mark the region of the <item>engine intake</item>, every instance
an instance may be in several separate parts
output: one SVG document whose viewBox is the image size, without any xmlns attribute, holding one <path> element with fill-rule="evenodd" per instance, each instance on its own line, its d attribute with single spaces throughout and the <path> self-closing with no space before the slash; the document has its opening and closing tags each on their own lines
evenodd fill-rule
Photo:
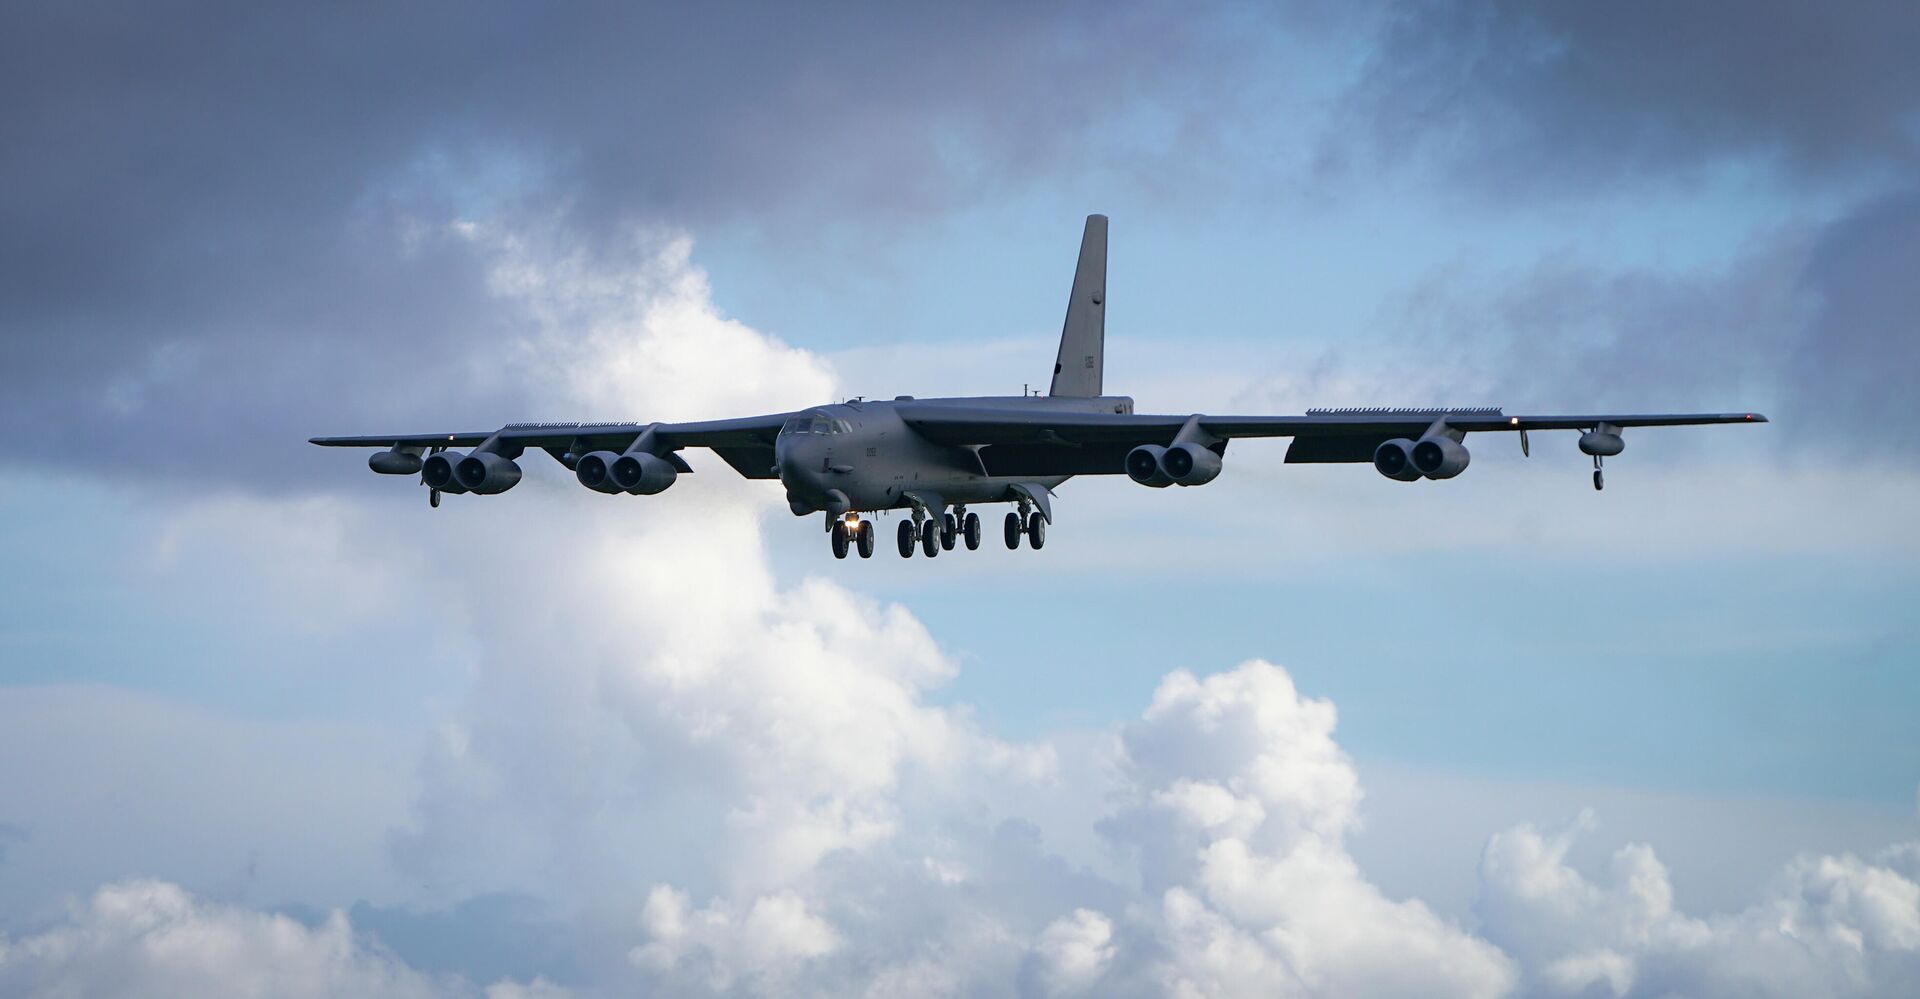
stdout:
<svg viewBox="0 0 1920 999">
<path fill-rule="evenodd" d="M 1163 458 L 1168 449 L 1158 445 L 1147 444 L 1138 446 L 1130 451 L 1125 460 L 1125 468 L 1128 475 L 1135 482 L 1149 487 L 1163 488 L 1172 484 L 1174 480 L 1163 465 Z"/>
<path fill-rule="evenodd" d="M 443 451 L 428 456 L 423 462 L 422 471 L 423 482 L 429 487 L 448 492 L 465 492 L 466 488 L 457 481 L 455 473 L 457 464 L 467 456 L 457 451 Z"/>
<path fill-rule="evenodd" d="M 1172 481 L 1181 486 L 1194 486 L 1204 484 L 1218 477 L 1222 469 L 1222 457 L 1211 449 L 1196 443 L 1187 442 L 1173 445 L 1165 450 L 1160 457 L 1159 466 Z"/>
<path fill-rule="evenodd" d="M 664 459 L 648 453 L 631 453 L 621 455 L 611 466 L 612 481 L 621 489 L 633 495 L 650 495 L 659 493 L 673 485 L 677 477 L 677 472 L 673 465 Z"/>
<path fill-rule="evenodd" d="M 522 473 L 517 463 L 499 454 L 488 452 L 470 454 L 455 465 L 455 478 L 459 484 L 475 494 L 488 495 L 501 493 L 510 489 L 520 481 Z"/>
<path fill-rule="evenodd" d="M 1449 437 L 1439 436 L 1429 436 L 1423 438 L 1414 445 L 1411 454 L 1412 463 L 1419 473 L 1431 479 L 1446 479 L 1456 476 L 1466 469 L 1470 461 L 1470 453 L 1463 445 Z"/>
<path fill-rule="evenodd" d="M 581 456 L 575 463 L 576 478 L 584 487 L 607 494 L 618 494 L 625 490 L 612 478 L 612 467 L 620 458 L 619 454 L 609 451 L 598 451 Z"/>
<path fill-rule="evenodd" d="M 1383 442 L 1375 451 L 1373 461 L 1375 469 L 1382 475 L 1394 480 L 1410 482 L 1421 478 L 1423 474 L 1413 461 L 1414 440 L 1398 438 Z"/>
</svg>

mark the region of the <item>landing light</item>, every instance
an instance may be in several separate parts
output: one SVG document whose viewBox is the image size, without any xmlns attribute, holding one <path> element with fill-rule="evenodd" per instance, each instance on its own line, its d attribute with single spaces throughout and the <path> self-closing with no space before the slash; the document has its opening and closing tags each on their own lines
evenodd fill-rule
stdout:
<svg viewBox="0 0 1920 999">
<path fill-rule="evenodd" d="M 1510 420 L 1510 425 L 1514 426 L 1518 426 L 1520 423 L 1520 419 L 1517 417 L 1511 417 Z"/>
</svg>

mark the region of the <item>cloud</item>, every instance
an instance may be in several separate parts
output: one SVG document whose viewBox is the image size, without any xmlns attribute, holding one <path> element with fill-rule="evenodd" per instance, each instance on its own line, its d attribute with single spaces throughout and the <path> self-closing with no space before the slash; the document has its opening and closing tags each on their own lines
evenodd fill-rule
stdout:
<svg viewBox="0 0 1920 999">
<path fill-rule="evenodd" d="M 391 662 L 404 667 L 422 643 L 461 641 L 474 650 L 466 696 L 451 706 L 412 778 L 412 807 L 389 843 L 401 872 L 442 898 L 529 897 L 540 924 L 519 953 L 486 958 L 532 984 L 498 989 L 727 994 L 1504 995 L 1518 989 L 1630 989 L 1671 980 L 1732 993 L 1786 961 L 1794 983 L 1840 976 L 1866 994 L 1910 983 L 1912 852 L 1866 862 L 1817 857 L 1789 870 L 1777 904 L 1725 924 L 1676 912 L 1664 870 L 1646 847 L 1627 848 L 1609 883 L 1595 885 L 1564 864 L 1564 849 L 1522 828 L 1489 846 L 1478 928 L 1380 890 L 1348 849 L 1366 805 L 1359 770 L 1336 742 L 1334 705 L 1302 694 L 1285 670 L 1257 659 L 1209 676 L 1168 672 L 1136 719 L 1108 729 L 1008 742 L 942 695 L 959 668 L 911 614 L 821 577 L 784 580 L 769 565 L 762 521 L 780 514 L 777 490 L 706 473 L 650 500 L 584 495 L 561 476 L 527 481 L 508 503 L 454 496 L 425 529 L 388 536 L 384 556 L 442 608 Z M 813 356 L 715 314 L 675 242 L 649 243 L 655 255 L 577 256 L 528 235 L 477 228 L 460 234 L 495 260 L 494 287 L 534 315 L 529 343 L 580 332 L 574 352 L 530 375 L 539 398 L 555 406 L 615 401 L 634 373 L 661 366 L 675 373 L 666 403 L 691 408 L 744 391 L 777 409 L 828 390 L 832 374 Z M 410 933 L 400 920 L 325 916 L 312 927 L 143 882 L 39 935 L 33 953 L 80 954 L 60 939 L 106 939 L 84 968 L 112 975 L 162 940 L 138 926 L 184 926 L 223 945 L 231 967 L 319 949 L 349 990 L 465 988 L 444 976 L 444 953 L 385 952 L 461 937 L 444 927 Z M 334 507 L 283 499 L 181 511 L 167 556 L 185 563 L 234 543 L 212 525 L 237 521 L 248 538 L 271 545 L 274 510 L 322 529 L 298 546 L 329 575 L 368 500 L 341 498 Z M 264 588 L 266 601 L 337 604 L 364 621 L 366 598 L 292 585 Z M 1784 950 L 1764 933 L 1778 913 L 1818 947 Z M 12 970 L 34 982 L 83 965 L 25 962 Z M 148 915 L 114 923 L 129 891 Z M 188 973 L 212 974 L 209 957 L 181 958 Z M 724 344 L 724 365 L 701 358 L 701 343 Z M 465 934 L 510 950 L 513 933 Z M 348 587 L 391 588 L 380 573 Z"/>
<path fill-rule="evenodd" d="M 1149 113 L 1187 135 L 1230 127 L 1216 105 L 1183 96 L 1250 68 L 1251 35 L 1225 19 L 1087 5 L 805 11 L 769 3 L 728 10 L 600 3 L 567 8 L 436 3 L 368 12 L 190 9 L 114 11 L 17 4 L 0 13 L 0 117 L 10 125 L 0 204 L 0 414 L 16 431 L 16 460 L 67 465 L 77 450 L 123 474 L 173 478 L 175 441 L 245 459 L 196 463 L 193 472 L 272 490 L 310 479 L 293 443 L 353 419 L 370 426 L 494 425 L 526 415 L 511 350 L 535 320 L 488 290 L 493 261 L 449 230 L 461 218 L 502 219 L 523 230 L 544 225 L 603 256 L 621 251 L 633 230 L 746 222 L 771 232 L 809 233 L 845 216 L 883 233 L 1050 173 L 1118 165 L 1149 178 L 1161 167 L 1146 151 L 1111 157 L 1122 115 Z"/>
<path fill-rule="evenodd" d="M 149 996 L 314 997 L 351 995 L 377 999 L 409 999 L 482 994 L 457 978 L 430 978 L 408 967 L 376 943 L 357 935 L 343 914 L 335 911 L 313 927 L 287 917 L 209 902 L 163 881 L 135 880 L 103 886 L 49 929 L 12 939 L 0 935 L 0 990 L 10 994 L 92 996 L 137 995 Z M 505 981 L 485 990 L 487 999 L 536 996 L 556 999 L 565 993 L 542 981 L 524 985 Z"/>
<path fill-rule="evenodd" d="M 1920 105 L 1920 72 L 1906 54 L 1920 38 L 1920 18 L 1910 4 L 1880 1 L 1833 8 L 1787 3 L 1710 2 L 1659 6 L 1541 7 L 1537 5 L 1444 3 L 1397 9 L 1382 19 L 1383 29 L 1351 104 L 1373 126 L 1366 135 L 1389 156 L 1427 150 L 1482 190 L 1510 195 L 1516 190 L 1576 191 L 1651 174 L 1695 173 L 1739 158 L 1776 163 L 1798 178 L 1876 178 L 1892 163 L 1912 162 L 1920 148 L 1913 122 Z"/>
<path fill-rule="evenodd" d="M 1694 916 L 1675 910 L 1670 873 L 1646 844 L 1630 844 L 1613 853 L 1605 881 L 1598 883 L 1569 867 L 1565 858 L 1574 836 L 1592 823 L 1586 818 L 1552 834 L 1527 824 L 1498 834 L 1488 844 L 1481 865 L 1481 898 L 1476 907 L 1487 934 L 1520 958 L 1534 990 L 1553 995 L 1894 996 L 1908 994 L 1920 979 L 1920 885 L 1914 881 L 1913 845 L 1892 848 L 1870 861 L 1852 856 L 1804 856 L 1787 865 L 1758 904 L 1728 915 Z"/>
</svg>

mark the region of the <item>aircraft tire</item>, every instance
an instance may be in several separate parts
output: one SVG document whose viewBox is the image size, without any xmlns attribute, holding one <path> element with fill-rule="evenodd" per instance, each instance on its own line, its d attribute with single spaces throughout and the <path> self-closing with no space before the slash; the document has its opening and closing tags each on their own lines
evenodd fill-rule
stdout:
<svg viewBox="0 0 1920 999">
<path fill-rule="evenodd" d="M 940 534 L 940 545 L 943 550 L 952 551 L 958 539 L 958 520 L 955 515 L 948 513 L 943 516 Z"/>
<path fill-rule="evenodd" d="M 916 540 L 916 536 L 913 523 L 909 520 L 904 520 L 900 523 L 897 536 L 899 554 L 904 558 L 910 558 L 913 554 Z"/>
<path fill-rule="evenodd" d="M 1018 550 L 1022 531 L 1022 524 L 1020 516 L 1017 512 L 1008 512 L 1004 522 L 1004 533 L 1006 546 L 1010 550 Z"/>
<path fill-rule="evenodd" d="M 871 558 L 875 549 L 875 543 L 873 523 L 867 520 L 861 520 L 855 535 L 855 541 L 859 556 L 863 559 Z"/>
<path fill-rule="evenodd" d="M 982 539 L 982 530 L 980 518 L 977 513 L 969 512 L 963 520 L 961 532 L 968 550 L 976 550 L 980 547 Z"/>
<path fill-rule="evenodd" d="M 1044 547 L 1047 526 L 1045 520 L 1037 510 L 1028 515 L 1027 532 L 1029 543 L 1032 549 L 1039 550 Z"/>
<path fill-rule="evenodd" d="M 833 553 L 836 559 L 846 559 L 849 552 L 849 535 L 846 522 L 836 522 L 832 530 L 831 539 L 831 545 Z"/>
<path fill-rule="evenodd" d="M 921 535 L 921 546 L 924 555 L 929 558 L 936 557 L 941 550 L 939 525 L 933 519 L 927 519 L 923 525 Z"/>
</svg>

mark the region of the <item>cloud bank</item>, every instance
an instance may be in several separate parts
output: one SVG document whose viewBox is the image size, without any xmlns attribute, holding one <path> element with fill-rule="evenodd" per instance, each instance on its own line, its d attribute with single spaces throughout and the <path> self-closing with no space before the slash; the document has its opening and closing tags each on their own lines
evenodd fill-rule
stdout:
<svg viewBox="0 0 1920 999">
<path fill-rule="evenodd" d="M 1808 857 L 1791 865 L 1752 907 L 1731 914 L 1691 915 L 1674 909 L 1669 875 L 1646 845 L 1627 845 L 1600 875 L 1566 863 L 1573 830 L 1508 829 L 1488 843 L 1472 925 L 1380 890 L 1347 845 L 1366 815 L 1361 773 L 1335 740 L 1335 706 L 1302 694 L 1284 669 L 1257 659 L 1209 676 L 1168 671 L 1137 718 L 1116 727 L 1009 742 L 939 695 L 958 669 L 909 612 L 817 576 L 786 583 L 769 566 L 760 531 L 778 497 L 725 476 L 645 504 L 530 479 L 510 505 L 454 496 L 429 532 L 388 539 L 394 557 L 444 608 L 436 627 L 474 649 L 470 685 L 419 762 L 408 816 L 388 844 L 401 873 L 454 898 L 532 896 L 561 928 L 565 960 L 552 960 L 553 928 L 528 926 L 527 973 L 487 986 L 489 996 L 577 994 L 1374 996 L 1907 994 L 1920 980 L 1920 845 L 1897 846 L 1876 857 Z M 165 881 L 112 882 L 46 924 L 0 943 L 0 983 L 26 993 L 472 995 L 480 988 L 455 972 L 429 971 L 337 912 L 300 920 L 206 899 Z M 461 238 L 491 240 L 495 291 L 546 318 L 535 335 L 582 330 L 574 350 L 533 381 L 556 406 L 609 398 L 609 373 L 674 368 L 673 406 L 693 407 L 743 391 L 777 405 L 827 392 L 832 374 L 812 356 L 717 315 L 678 241 L 609 262 L 554 251 L 527 237 L 467 231 Z M 300 603 L 326 599 L 327 579 L 357 579 L 355 550 L 312 544 L 289 516 L 279 529 L 305 553 Z M 167 542 L 175 553 L 220 541 L 191 507 Z M 249 528 L 254 544 L 275 548 L 272 516 Z M 375 518 L 368 501 L 344 502 L 336 518 Z M 369 613 L 347 594 L 345 622 L 354 627 Z"/>
</svg>

